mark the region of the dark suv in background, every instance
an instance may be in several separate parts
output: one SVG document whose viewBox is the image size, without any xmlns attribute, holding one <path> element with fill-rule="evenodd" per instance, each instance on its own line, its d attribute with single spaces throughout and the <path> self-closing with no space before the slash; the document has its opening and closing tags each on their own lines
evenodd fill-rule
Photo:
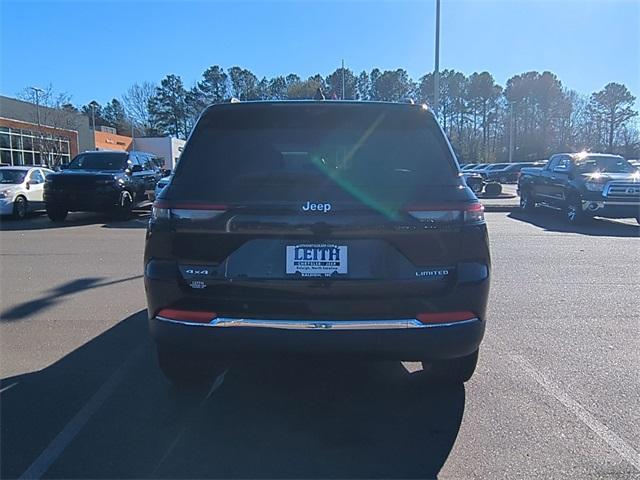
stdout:
<svg viewBox="0 0 640 480">
<path fill-rule="evenodd" d="M 459 382 L 468 380 L 474 371 L 485 327 L 490 267 L 488 239 L 482 206 L 460 175 L 452 149 L 430 110 L 422 106 L 388 103 L 308 101 L 231 103 L 212 106 L 204 111 L 186 145 L 174 177 L 155 202 L 147 233 L 144 267 L 150 329 L 157 343 L 159 365 L 167 377 L 177 383 L 202 380 L 216 361 L 263 355 L 353 355 L 382 359 L 424 361 L 429 376 Z"/>
<path fill-rule="evenodd" d="M 146 152 L 92 151 L 79 154 L 60 172 L 48 175 L 45 182 L 44 197 L 48 216 L 53 221 L 63 221 L 69 212 L 82 211 L 107 212 L 119 219 L 128 219 L 133 208 L 149 205 L 154 198 L 155 186 L 162 177 L 162 173 L 153 155 Z"/>
</svg>

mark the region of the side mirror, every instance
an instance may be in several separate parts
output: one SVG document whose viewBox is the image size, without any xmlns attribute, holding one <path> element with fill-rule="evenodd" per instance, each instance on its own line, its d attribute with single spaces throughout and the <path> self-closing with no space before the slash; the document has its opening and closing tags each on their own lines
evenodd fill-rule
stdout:
<svg viewBox="0 0 640 480">
<path fill-rule="evenodd" d="M 32 179 L 27 182 L 27 187 L 31 186 L 32 185 L 36 185 L 40 184 L 40 181 L 33 179 Z"/>
<path fill-rule="evenodd" d="M 143 169 L 141 165 L 133 165 L 130 170 L 131 170 L 132 173 L 140 172 L 144 170 Z"/>
</svg>

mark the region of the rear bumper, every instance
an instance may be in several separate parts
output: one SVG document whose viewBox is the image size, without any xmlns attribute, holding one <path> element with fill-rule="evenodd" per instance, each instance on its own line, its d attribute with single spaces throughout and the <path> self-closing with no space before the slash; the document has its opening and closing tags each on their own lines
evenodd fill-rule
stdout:
<svg viewBox="0 0 640 480">
<path fill-rule="evenodd" d="M 391 320 L 330 321 L 288 320 L 217 319 L 208 324 L 185 323 L 153 316 L 149 321 L 152 336 L 162 348 L 195 351 L 215 357 L 241 357 L 257 355 L 341 355 L 393 360 L 434 360 L 454 358 L 469 355 L 478 349 L 484 334 L 485 322 L 478 318 L 453 323 L 424 325 L 413 319 Z"/>
</svg>

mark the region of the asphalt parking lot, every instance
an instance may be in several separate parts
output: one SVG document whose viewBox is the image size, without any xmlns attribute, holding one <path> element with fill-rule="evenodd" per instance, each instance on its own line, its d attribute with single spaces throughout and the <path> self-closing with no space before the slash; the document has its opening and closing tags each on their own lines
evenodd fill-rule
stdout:
<svg viewBox="0 0 640 480">
<path fill-rule="evenodd" d="M 419 364 L 284 360 L 269 363 L 233 365 L 202 390 L 182 393 L 171 388 L 156 368 L 153 347 L 146 330 L 146 314 L 141 272 L 145 214 L 121 224 L 88 214 L 71 215 L 63 225 L 52 225 L 43 215 L 20 223 L 3 219 L 0 230 L 1 280 L 0 330 L 1 478 L 52 478 L 310 478 L 321 477 L 344 478 L 640 478 L 640 356 L 637 337 L 640 318 L 640 227 L 633 221 L 598 220 L 583 227 L 567 226 L 557 214 L 526 215 L 515 213 L 487 213 L 494 266 L 487 332 L 476 374 L 465 386 L 426 388 L 418 386 Z"/>
</svg>

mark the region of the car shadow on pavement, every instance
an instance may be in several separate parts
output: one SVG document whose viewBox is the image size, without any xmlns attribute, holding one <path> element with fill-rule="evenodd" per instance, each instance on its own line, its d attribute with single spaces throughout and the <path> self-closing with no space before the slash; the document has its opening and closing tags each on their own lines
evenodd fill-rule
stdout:
<svg viewBox="0 0 640 480">
<path fill-rule="evenodd" d="M 102 228 L 146 228 L 150 212 L 147 210 L 135 210 L 130 219 L 124 221 L 116 220 L 107 215 L 96 213 L 86 213 L 82 212 L 74 213 L 69 213 L 68 217 L 62 222 L 53 222 L 49 220 L 46 214 L 38 213 L 33 214 L 23 220 L 16 220 L 9 217 L 0 218 L 0 231 L 23 231 L 48 230 L 91 225 L 102 224 Z"/>
<path fill-rule="evenodd" d="M 540 210 L 529 214 L 516 209 L 507 216 L 515 220 L 529 223 L 548 231 L 570 233 L 576 233 L 584 235 L 593 236 L 624 237 L 640 237 L 640 225 L 627 223 L 620 221 L 601 218 L 590 219 L 584 223 L 579 225 L 572 225 L 566 222 L 563 216 L 557 212 Z"/>
<path fill-rule="evenodd" d="M 47 478 L 364 478 L 436 478 L 455 444 L 465 407 L 465 390 L 462 384 L 448 387 L 422 385 L 419 372 L 410 373 L 398 362 L 378 363 L 342 360 L 286 359 L 232 364 L 225 374 L 200 390 L 178 391 L 167 382 L 157 368 L 153 344 L 147 332 L 145 311 L 132 315 L 43 370 L 0 381 L 2 452 L 1 478 L 21 476 L 51 442 L 64 447 L 46 469 Z M 105 390 L 105 385 L 114 387 L 100 403 L 94 398 Z M 70 423 L 77 433 L 67 441 Z"/>
<path fill-rule="evenodd" d="M 117 280 L 104 282 L 103 278 L 95 277 L 82 278 L 65 283 L 46 292 L 45 296 L 11 307 L 0 313 L 0 322 L 9 322 L 26 319 L 29 316 L 42 311 L 62 301 L 64 297 L 83 291 L 96 288 L 107 286 L 132 280 L 142 278 L 142 274 Z"/>
<path fill-rule="evenodd" d="M 155 473 L 160 477 L 239 478 L 436 478 L 453 448 L 463 416 L 466 393 L 462 384 L 448 387 L 419 385 L 419 373 L 409 374 L 400 362 L 324 361 L 296 361 L 238 365 L 226 375 L 225 383 L 211 404 L 194 424 L 188 440 L 180 443 L 166 462 Z"/>
</svg>

